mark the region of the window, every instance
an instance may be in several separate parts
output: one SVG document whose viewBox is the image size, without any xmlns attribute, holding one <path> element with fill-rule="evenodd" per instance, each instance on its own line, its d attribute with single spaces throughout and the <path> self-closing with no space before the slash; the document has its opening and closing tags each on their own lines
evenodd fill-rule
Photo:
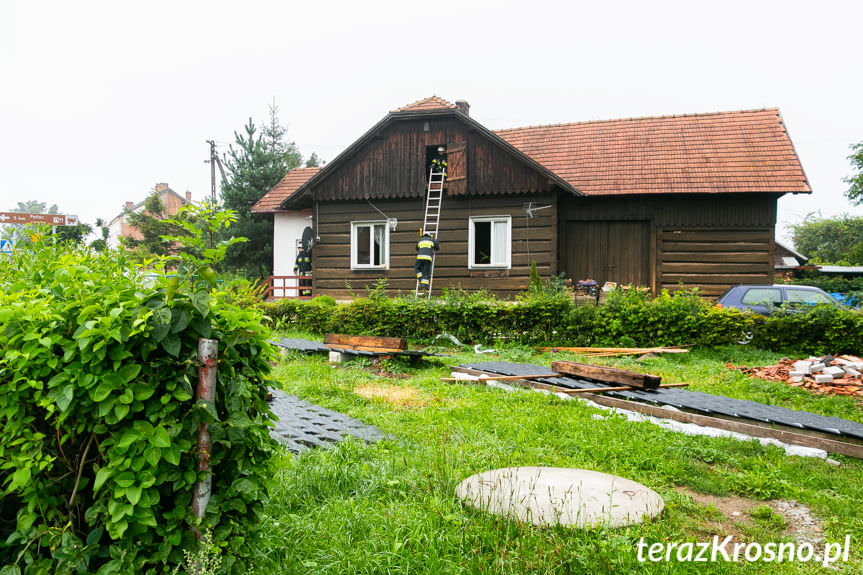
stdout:
<svg viewBox="0 0 863 575">
<path fill-rule="evenodd" d="M 751 305 L 778 306 L 782 305 L 781 291 L 777 288 L 753 288 L 746 291 L 741 301 L 744 304 Z"/>
<path fill-rule="evenodd" d="M 824 294 L 818 292 L 806 290 L 801 290 L 788 287 L 786 293 L 789 304 L 794 305 L 806 305 L 829 304 L 833 303 L 830 297 Z"/>
<path fill-rule="evenodd" d="M 389 230 L 386 221 L 375 221 L 371 222 L 351 222 L 351 269 L 388 269 L 389 265 Z"/>
<path fill-rule="evenodd" d="M 469 268 L 511 268 L 511 216 L 494 216 L 492 217 L 470 217 L 469 222 Z"/>
</svg>

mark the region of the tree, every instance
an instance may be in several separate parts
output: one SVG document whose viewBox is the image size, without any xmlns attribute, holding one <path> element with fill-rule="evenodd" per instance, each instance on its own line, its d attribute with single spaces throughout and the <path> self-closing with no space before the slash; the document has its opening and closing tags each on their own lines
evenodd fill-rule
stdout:
<svg viewBox="0 0 863 575">
<path fill-rule="evenodd" d="M 88 246 L 98 252 L 105 251 L 108 247 L 108 240 L 110 233 L 110 229 L 107 222 L 101 218 L 97 218 L 95 225 L 100 231 L 102 237 L 94 240 Z"/>
<path fill-rule="evenodd" d="M 847 214 L 833 218 L 825 219 L 819 219 L 810 214 L 802 223 L 792 226 L 792 236 L 795 248 L 811 259 L 813 263 L 844 265 L 863 265 L 863 217 L 853 217 Z"/>
<path fill-rule="evenodd" d="M 842 179 L 845 183 L 849 184 L 849 188 L 845 193 L 846 197 L 855 205 L 863 204 L 863 141 L 851 146 L 852 154 L 848 158 L 857 172 L 855 175 Z"/>
<path fill-rule="evenodd" d="M 164 207 L 158 194 L 154 188 L 144 202 L 144 210 L 137 212 L 126 209 L 125 214 L 127 222 L 138 230 L 142 236 L 140 239 L 125 235 L 121 240 L 124 244 L 135 251 L 140 257 L 144 258 L 154 255 L 169 255 L 173 250 L 172 245 L 162 240 L 162 236 L 178 235 L 180 232 L 174 224 L 163 220 L 165 218 Z"/>
<path fill-rule="evenodd" d="M 305 163 L 305 167 L 319 167 L 321 164 L 321 160 L 314 151 Z"/>
<path fill-rule="evenodd" d="M 251 117 L 242 134 L 235 132 L 235 145 L 230 145 L 226 165 L 230 178 L 222 185 L 221 196 L 224 207 L 237 212 L 237 220 L 230 230 L 233 235 L 245 237 L 249 242 L 234 245 L 228 250 L 225 262 L 228 268 L 262 278 L 270 275 L 272 268 L 273 246 L 273 216 L 251 214 L 251 207 L 284 177 L 289 170 L 301 165 L 302 158 L 294 143 L 285 143 L 286 129 L 279 123 L 277 107 L 271 105 L 269 121 L 263 133 L 259 133 Z"/>
</svg>

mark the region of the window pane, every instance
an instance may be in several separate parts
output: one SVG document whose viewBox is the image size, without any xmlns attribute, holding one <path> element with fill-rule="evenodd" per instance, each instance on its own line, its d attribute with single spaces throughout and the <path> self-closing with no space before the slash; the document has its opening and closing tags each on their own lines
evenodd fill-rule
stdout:
<svg viewBox="0 0 863 575">
<path fill-rule="evenodd" d="M 474 238 L 473 247 L 474 251 L 473 258 L 473 263 L 476 265 L 491 264 L 491 231 L 492 223 L 488 221 L 474 221 Z"/>
<path fill-rule="evenodd" d="M 374 258 L 373 265 L 383 265 L 385 257 L 384 251 L 385 247 L 384 238 L 385 240 L 385 229 L 383 225 L 377 224 L 373 226 L 374 232 Z"/>
<path fill-rule="evenodd" d="M 366 226 L 357 226 L 356 231 L 356 263 L 359 265 L 369 265 L 371 260 L 370 247 L 370 227 Z"/>
<path fill-rule="evenodd" d="M 822 294 L 806 290 L 798 290 L 789 288 L 787 291 L 788 301 L 791 303 L 800 303 L 812 305 L 823 303 L 831 303 L 830 299 Z"/>
<path fill-rule="evenodd" d="M 494 229 L 493 254 L 492 263 L 496 265 L 505 265 L 507 261 L 508 239 L 508 226 L 506 221 L 496 221 L 494 224 Z"/>
<path fill-rule="evenodd" d="M 778 306 L 782 304 L 781 293 L 779 289 L 773 288 L 754 288 L 748 290 L 742 298 L 741 300 L 743 304 L 752 305 L 769 305 L 773 304 Z"/>
</svg>

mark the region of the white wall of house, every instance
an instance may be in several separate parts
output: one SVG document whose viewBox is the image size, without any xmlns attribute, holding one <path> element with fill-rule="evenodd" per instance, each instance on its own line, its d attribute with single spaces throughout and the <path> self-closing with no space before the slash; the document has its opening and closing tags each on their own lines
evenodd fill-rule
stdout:
<svg viewBox="0 0 863 575">
<path fill-rule="evenodd" d="M 297 253 L 297 247 L 302 237 L 302 233 L 306 226 L 312 226 L 312 210 L 278 212 L 274 213 L 274 245 L 273 252 L 274 256 L 273 269 L 273 275 L 277 276 L 284 275 L 294 275 L 293 269 Z"/>
</svg>

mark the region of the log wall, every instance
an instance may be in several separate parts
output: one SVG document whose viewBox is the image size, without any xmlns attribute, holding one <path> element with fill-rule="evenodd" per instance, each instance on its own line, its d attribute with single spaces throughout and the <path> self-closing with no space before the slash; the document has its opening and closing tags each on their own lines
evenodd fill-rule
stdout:
<svg viewBox="0 0 863 575">
<path fill-rule="evenodd" d="M 439 229 L 440 250 L 436 258 L 433 286 L 435 295 L 439 294 L 442 288 L 484 289 L 499 295 L 508 296 L 528 289 L 531 260 L 535 261 L 541 276 L 548 277 L 556 272 L 558 266 L 557 229 L 557 201 L 553 194 L 520 196 L 445 197 Z M 374 208 L 366 201 L 321 202 L 318 207 L 317 223 L 320 239 L 313 251 L 314 292 L 340 298 L 366 294 L 365 289 L 383 278 L 391 292 L 414 292 L 416 281 L 413 269 L 416 254 L 415 247 L 423 215 L 423 199 L 418 198 L 401 200 L 373 200 Z M 468 223 L 471 216 L 498 216 L 511 215 L 511 269 L 468 269 Z M 388 217 L 398 219 L 398 230 L 390 232 L 390 269 L 350 270 L 350 221 L 385 220 L 375 207 Z M 528 218 L 525 209 L 527 202 L 553 206 L 536 212 L 534 218 Z"/>
</svg>

